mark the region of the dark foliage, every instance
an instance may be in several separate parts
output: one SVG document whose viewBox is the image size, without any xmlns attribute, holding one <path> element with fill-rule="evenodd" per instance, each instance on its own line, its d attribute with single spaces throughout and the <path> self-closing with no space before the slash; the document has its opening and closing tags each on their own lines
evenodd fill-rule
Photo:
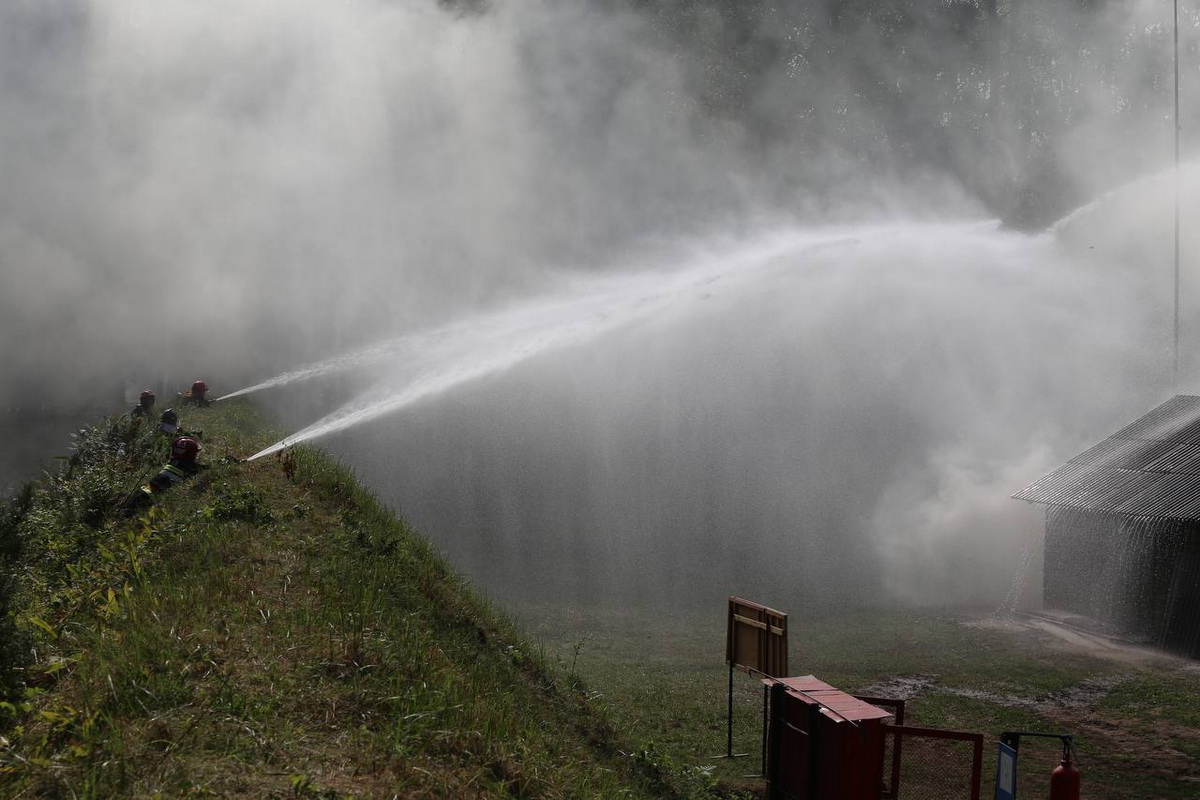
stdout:
<svg viewBox="0 0 1200 800">
<path fill-rule="evenodd" d="M 107 543 L 106 528 L 116 516 L 119 504 L 165 456 L 169 445 L 152 425 L 114 416 L 72 434 L 72 452 L 55 474 L 48 474 L 44 480 L 25 484 L 9 501 L 0 503 L 0 700 L 14 702 L 22 673 L 32 655 L 32 636 L 28 628 L 17 625 L 18 615 L 29 613 L 28 602 L 42 594 L 54 591 L 70 579 L 71 570 Z"/>
<path fill-rule="evenodd" d="M 33 501 L 34 484 L 27 482 L 10 501 L 0 503 L 0 700 L 10 701 L 18 687 L 16 668 L 22 665 L 29 648 L 27 638 L 17 628 L 14 617 L 14 597 L 16 588 L 15 567 L 20 563 L 21 545 L 19 525 Z"/>
</svg>

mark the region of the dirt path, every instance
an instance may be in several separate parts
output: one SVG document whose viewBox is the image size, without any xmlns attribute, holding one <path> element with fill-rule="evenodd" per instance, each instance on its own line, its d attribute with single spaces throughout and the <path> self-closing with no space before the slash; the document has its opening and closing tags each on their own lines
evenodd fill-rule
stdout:
<svg viewBox="0 0 1200 800">
<path fill-rule="evenodd" d="M 1186 666 L 1196 662 L 1139 644 L 1086 629 L 1087 621 L 1080 617 L 1053 611 L 1016 613 L 1007 619 L 1011 625 L 1044 632 L 1060 640 L 1067 649 L 1119 663 L 1134 665 L 1167 665 Z"/>
</svg>

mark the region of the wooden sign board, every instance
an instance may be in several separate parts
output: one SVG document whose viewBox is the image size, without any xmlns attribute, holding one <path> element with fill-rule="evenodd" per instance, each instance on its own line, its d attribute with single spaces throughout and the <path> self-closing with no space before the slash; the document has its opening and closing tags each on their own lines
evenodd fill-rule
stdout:
<svg viewBox="0 0 1200 800">
<path fill-rule="evenodd" d="M 727 663 L 751 673 L 776 678 L 782 678 L 788 676 L 787 614 L 738 597 L 730 597 L 727 633 Z"/>
</svg>

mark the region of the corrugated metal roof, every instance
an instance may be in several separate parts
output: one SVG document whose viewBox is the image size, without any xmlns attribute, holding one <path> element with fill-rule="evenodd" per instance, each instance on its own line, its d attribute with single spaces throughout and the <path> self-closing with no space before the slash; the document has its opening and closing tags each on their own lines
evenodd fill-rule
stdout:
<svg viewBox="0 0 1200 800">
<path fill-rule="evenodd" d="M 1178 395 L 1014 495 L 1016 499 L 1047 505 L 1141 517 L 1200 521 L 1200 396 Z"/>
<path fill-rule="evenodd" d="M 1115 438 L 1170 441 L 1200 441 L 1200 397 L 1185 395 L 1178 395 L 1167 401 L 1113 435 Z"/>
</svg>

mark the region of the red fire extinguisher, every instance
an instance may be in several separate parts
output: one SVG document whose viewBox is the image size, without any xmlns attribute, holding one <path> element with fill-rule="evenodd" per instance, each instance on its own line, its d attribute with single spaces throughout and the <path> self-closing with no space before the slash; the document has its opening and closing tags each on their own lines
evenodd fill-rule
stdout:
<svg viewBox="0 0 1200 800">
<path fill-rule="evenodd" d="M 1070 752 L 1071 746 L 1069 741 L 1063 741 L 1063 756 L 1059 765 L 1053 770 L 1050 780 L 1050 800 L 1079 800 L 1081 780 L 1079 771 L 1071 764 Z"/>
</svg>

